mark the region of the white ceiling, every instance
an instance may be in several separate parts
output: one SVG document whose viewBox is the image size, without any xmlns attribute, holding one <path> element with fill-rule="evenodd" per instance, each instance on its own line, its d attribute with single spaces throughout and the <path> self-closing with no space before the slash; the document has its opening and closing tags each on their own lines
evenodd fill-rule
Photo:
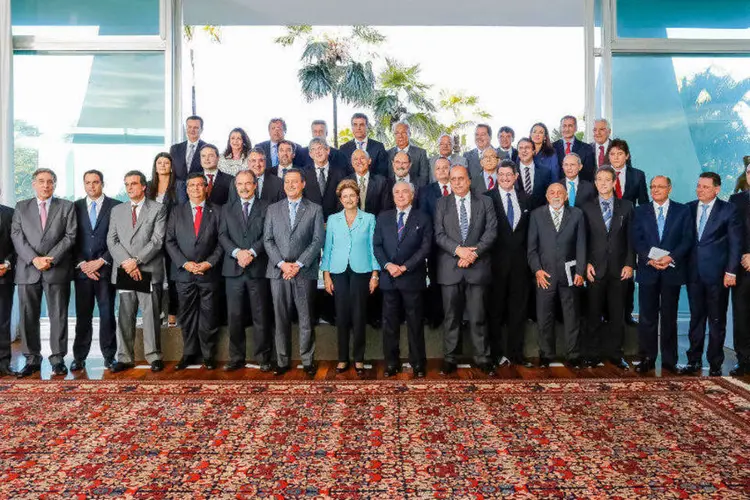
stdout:
<svg viewBox="0 0 750 500">
<path fill-rule="evenodd" d="M 572 27 L 583 25 L 583 0 L 362 0 L 210 0 L 184 0 L 184 23 L 192 25 L 288 25 L 292 24 L 329 25 L 416 26 L 549 26 Z"/>
</svg>

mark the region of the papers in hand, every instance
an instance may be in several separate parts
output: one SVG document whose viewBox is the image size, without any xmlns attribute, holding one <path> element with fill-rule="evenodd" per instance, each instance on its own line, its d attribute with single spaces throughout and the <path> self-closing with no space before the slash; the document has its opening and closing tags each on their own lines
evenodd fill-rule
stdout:
<svg viewBox="0 0 750 500">
<path fill-rule="evenodd" d="M 577 261 L 575 260 L 565 262 L 565 270 L 568 283 L 568 286 L 574 286 L 574 282 L 575 268 Z"/>
<path fill-rule="evenodd" d="M 656 247 L 651 247 L 650 252 L 649 250 L 648 258 L 652 260 L 658 260 L 666 256 L 670 255 L 669 251 Z M 675 268 L 674 261 L 669 263 L 669 267 Z"/>
</svg>

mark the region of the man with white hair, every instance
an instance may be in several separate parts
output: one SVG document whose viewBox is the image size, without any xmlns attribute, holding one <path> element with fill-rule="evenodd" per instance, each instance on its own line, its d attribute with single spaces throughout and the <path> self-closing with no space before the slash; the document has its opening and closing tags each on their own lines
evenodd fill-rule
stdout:
<svg viewBox="0 0 750 500">
<path fill-rule="evenodd" d="M 388 151 L 388 160 L 391 165 L 395 156 L 399 152 L 404 152 L 409 156 L 411 163 L 409 174 L 412 183 L 417 187 L 421 187 L 425 185 L 429 182 L 429 175 L 430 171 L 428 159 L 426 151 L 422 148 L 410 144 L 410 125 L 404 121 L 400 121 L 393 125 L 393 131 L 396 143 L 396 145 Z M 393 179 L 394 175 L 393 170 L 389 170 L 389 178 Z"/>
<path fill-rule="evenodd" d="M 329 156 L 328 160 L 332 169 L 341 171 L 348 175 L 352 173 L 349 169 L 347 162 L 342 153 L 336 147 L 329 146 Z M 328 130 L 326 121 L 321 119 L 316 119 L 311 122 L 311 132 L 312 138 L 321 138 L 327 141 L 328 134 Z M 314 162 L 309 153 L 309 147 L 301 147 L 296 154 L 296 164 L 302 165 L 305 168 L 313 168 Z"/>
<path fill-rule="evenodd" d="M 609 161 L 606 156 L 610 141 L 611 133 L 611 128 L 607 119 L 600 118 L 594 121 L 593 131 L 594 141 L 590 144 L 594 150 L 594 155 L 597 169 L 605 164 L 609 164 Z"/>
</svg>

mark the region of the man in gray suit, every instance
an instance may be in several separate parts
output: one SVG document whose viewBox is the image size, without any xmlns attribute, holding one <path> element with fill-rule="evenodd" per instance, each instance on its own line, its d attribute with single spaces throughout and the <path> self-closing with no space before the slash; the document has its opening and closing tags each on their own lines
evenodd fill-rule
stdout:
<svg viewBox="0 0 750 500">
<path fill-rule="evenodd" d="M 567 206 L 567 191 L 562 183 L 552 183 L 547 189 L 546 194 L 548 205 L 537 208 L 531 214 L 529 226 L 527 255 L 530 269 L 535 273 L 537 285 L 536 299 L 537 321 L 539 335 L 540 367 L 548 367 L 555 352 L 555 300 L 559 294 L 562 307 L 566 345 L 566 357 L 570 365 L 575 368 L 580 368 L 582 364 L 579 341 L 580 322 L 579 313 L 578 292 L 584 281 L 583 276 L 586 269 L 586 230 L 583 213 L 579 208 Z"/>
<path fill-rule="evenodd" d="M 492 136 L 492 130 L 489 124 L 478 124 L 475 128 L 475 141 L 476 147 L 464 154 L 468 166 L 469 174 L 472 179 L 482 174 L 482 167 L 480 161 L 485 151 L 489 149 L 494 149 L 491 144 Z"/>
<path fill-rule="evenodd" d="M 466 309 L 468 315 L 475 362 L 483 372 L 492 375 L 493 369 L 489 356 L 488 327 L 485 316 L 484 294 L 492 279 L 490 251 L 497 235 L 497 220 L 492 201 L 488 197 L 471 193 L 467 167 L 453 166 L 450 175 L 452 194 L 438 199 L 434 221 L 436 242 L 438 247 L 437 264 L 437 282 L 441 286 L 444 311 L 444 360 L 441 374 L 449 374 L 456 370 L 460 325 Z"/>
<path fill-rule="evenodd" d="M 407 122 L 399 121 L 393 127 L 393 131 L 396 143 L 396 146 L 388 150 L 388 161 L 391 165 L 395 156 L 398 152 L 404 152 L 409 156 L 411 163 L 409 174 L 412 184 L 418 188 L 426 185 L 429 181 L 430 171 L 428 159 L 426 151 L 422 148 L 410 144 L 410 127 Z M 388 173 L 389 179 L 395 180 L 393 169 L 389 169 Z"/>
<path fill-rule="evenodd" d="M 53 196 L 57 178 L 51 169 L 39 168 L 32 174 L 32 185 L 37 197 L 21 201 L 17 205 L 12 220 L 11 237 L 17 253 L 15 281 L 18 286 L 22 350 L 26 358 L 26 366 L 16 374 L 20 377 L 27 377 L 40 370 L 41 361 L 40 320 L 42 292 L 46 295 L 47 305 L 50 322 L 50 345 L 52 353 L 49 358 L 54 375 L 66 375 L 67 371 L 64 361 L 68 346 L 68 308 L 70 293 L 70 282 L 73 276 L 72 252 L 76 237 L 77 221 L 73 203 Z"/>
<path fill-rule="evenodd" d="M 129 171 L 124 178 L 125 188 L 130 201 L 118 205 L 112 209 L 107 244 L 113 259 L 112 281 L 117 285 L 118 268 L 122 268 L 134 281 L 143 281 L 143 272 L 151 273 L 151 292 L 120 290 L 117 336 L 117 361 L 110 369 L 114 374 L 134 367 L 134 346 L 136 318 L 139 307 L 142 311 L 144 352 L 153 372 L 160 372 L 164 367 L 160 345 L 160 309 L 164 271 L 163 247 L 166 229 L 167 207 L 145 197 L 146 176 L 138 171 Z"/>
<path fill-rule="evenodd" d="M 453 137 L 447 133 L 443 133 L 438 140 L 438 154 L 431 156 L 429 160 L 430 174 L 430 182 L 434 182 L 438 179 L 435 178 L 435 163 L 438 159 L 443 158 L 449 159 L 450 165 L 459 165 L 466 166 L 467 164 L 465 157 L 454 150 L 454 144 Z"/>
<path fill-rule="evenodd" d="M 311 377 L 315 375 L 314 353 L 315 345 L 312 317 L 312 308 L 318 275 L 320 254 L 325 238 L 323 213 L 321 206 L 301 197 L 306 184 L 302 172 L 293 167 L 284 175 L 284 187 L 287 198 L 270 206 L 266 215 L 264 231 L 264 245 L 268 258 L 267 276 L 271 281 L 271 289 L 274 307 L 275 323 L 275 342 L 277 357 L 276 375 L 282 375 L 290 369 L 291 353 L 291 340 L 292 306 L 296 307 L 298 318 L 300 352 L 304 371 Z"/>
</svg>

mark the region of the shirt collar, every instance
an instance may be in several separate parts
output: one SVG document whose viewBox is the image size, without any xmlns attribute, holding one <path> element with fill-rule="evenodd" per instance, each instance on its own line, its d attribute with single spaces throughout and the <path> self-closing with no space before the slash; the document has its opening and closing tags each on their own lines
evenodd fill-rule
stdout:
<svg viewBox="0 0 750 500">
<path fill-rule="evenodd" d="M 370 173 L 368 169 L 368 171 L 364 173 L 366 174 L 360 175 L 355 173 L 355 177 L 357 181 L 358 183 L 360 179 L 363 178 L 365 179 L 365 182 L 369 182 Z"/>
<path fill-rule="evenodd" d="M 205 175 L 212 175 L 217 176 L 219 171 L 217 166 L 217 168 L 209 170 L 207 169 L 203 169 L 204 176 Z"/>
<path fill-rule="evenodd" d="M 190 201 L 191 208 L 194 210 L 198 207 L 204 208 L 205 206 L 205 199 L 204 201 L 197 205 Z"/>
<path fill-rule="evenodd" d="M 550 213 L 554 214 L 556 212 L 561 213 L 559 212 L 564 212 L 565 205 L 564 207 L 564 205 L 559 208 L 561 209 L 555 210 L 551 204 L 548 204 L 548 206 Z"/>
<path fill-rule="evenodd" d="M 324 170 L 328 170 L 329 164 L 328 162 L 322 166 L 315 165 L 315 169 L 318 170 L 322 169 Z"/>
<path fill-rule="evenodd" d="M 131 206 L 140 207 L 145 203 L 146 197 L 144 196 L 140 201 L 136 203 L 132 201 L 132 198 L 130 201 Z"/>
<path fill-rule="evenodd" d="M 598 198 L 600 205 L 601 205 L 606 202 L 611 204 L 613 207 L 614 203 L 615 196 L 614 195 L 609 198 L 610 199 L 605 199 L 600 196 Z"/>
<path fill-rule="evenodd" d="M 288 204 L 300 203 L 302 199 L 302 197 L 298 198 L 297 200 L 293 200 L 287 197 L 287 200 Z"/>
<path fill-rule="evenodd" d="M 520 159 L 519 162 L 522 168 L 528 167 L 532 169 L 533 171 L 533 167 L 535 166 L 533 159 L 532 162 L 530 164 L 526 165 L 521 162 L 520 163 Z"/>
<path fill-rule="evenodd" d="M 51 201 L 52 201 L 52 197 L 49 198 L 45 200 L 42 200 L 36 197 L 37 205 L 41 205 L 42 202 L 46 202 L 47 204 L 47 206 L 49 206 Z"/>
<path fill-rule="evenodd" d="M 187 144 L 188 148 L 192 145 L 196 145 L 196 149 L 200 140 L 201 140 L 199 136 L 199 139 L 197 141 L 193 142 L 191 142 L 188 138 L 187 140 Z"/>
<path fill-rule="evenodd" d="M 670 199 L 667 199 L 663 205 L 660 205 L 665 209 L 663 210 L 668 210 L 670 202 Z M 658 212 L 659 206 L 655 201 L 652 201 L 652 204 L 654 208 L 654 210 Z"/>
<path fill-rule="evenodd" d="M 412 208 L 412 207 L 411 203 L 407 208 L 403 210 L 398 210 L 400 209 L 396 208 L 397 217 L 402 212 L 404 212 L 405 215 L 404 216 L 405 218 L 409 218 L 408 217 Z"/>
<path fill-rule="evenodd" d="M 458 196 L 457 194 L 453 193 L 456 199 L 456 200 L 460 202 L 460 200 L 464 199 L 468 201 L 470 200 L 470 198 L 471 192 L 467 192 L 467 194 L 462 197 Z"/>
<path fill-rule="evenodd" d="M 101 206 L 104 200 L 105 196 L 103 193 L 99 198 L 95 199 L 91 199 L 91 198 L 87 196 L 86 199 L 87 206 L 89 206 L 94 202 L 96 202 L 98 208 L 99 207 Z"/>
<path fill-rule="evenodd" d="M 710 209 L 714 206 L 715 203 L 717 198 L 715 197 L 712 201 L 708 203 L 704 203 L 699 201 L 699 207 L 705 205 Z"/>
<path fill-rule="evenodd" d="M 240 198 L 240 200 L 242 204 L 247 203 L 252 203 L 254 201 L 255 197 L 254 195 L 253 197 L 252 197 L 248 199 L 244 199 Z"/>
<path fill-rule="evenodd" d="M 573 179 L 572 180 L 566 177 L 565 179 L 566 187 L 570 185 L 568 183 L 573 182 L 577 187 L 579 183 L 579 176 L 577 176 Z"/>
</svg>

